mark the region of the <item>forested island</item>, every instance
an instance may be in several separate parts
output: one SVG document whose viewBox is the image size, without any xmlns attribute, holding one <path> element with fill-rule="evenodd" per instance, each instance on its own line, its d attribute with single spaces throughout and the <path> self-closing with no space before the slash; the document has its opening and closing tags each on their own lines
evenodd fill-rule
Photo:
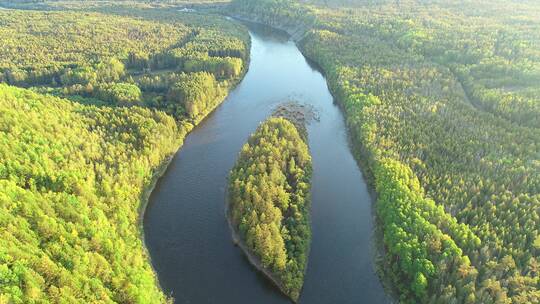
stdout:
<svg viewBox="0 0 540 304">
<path fill-rule="evenodd" d="M 324 70 L 333 93 L 345 113 L 356 155 L 376 190 L 378 198 L 375 206 L 383 241 L 381 275 L 399 300 L 408 303 L 540 303 L 539 275 L 540 233 L 540 132 L 539 128 L 540 38 L 539 5 L 531 1 L 348 1 L 234 0 L 230 10 L 233 15 L 279 27 L 293 34 L 304 54 Z"/>
<path fill-rule="evenodd" d="M 243 75 L 249 55 L 249 38 L 245 29 L 220 17 L 203 15 L 184 15 L 166 10 L 148 10 L 133 6 L 86 6 L 82 4 L 73 11 L 42 11 L 0 10 L 0 108 L 0 303 L 164 303 L 170 301 L 160 289 L 141 238 L 140 215 L 152 186 L 191 129 L 221 102 Z"/>
<path fill-rule="evenodd" d="M 311 159 L 307 145 L 293 123 L 283 118 L 273 117 L 262 123 L 242 148 L 237 161 L 229 176 L 228 205 L 227 216 L 230 222 L 234 237 L 256 267 L 264 273 L 287 295 L 296 302 L 299 298 L 303 283 L 308 257 L 311 235 L 309 216 L 310 200 Z"/>
</svg>

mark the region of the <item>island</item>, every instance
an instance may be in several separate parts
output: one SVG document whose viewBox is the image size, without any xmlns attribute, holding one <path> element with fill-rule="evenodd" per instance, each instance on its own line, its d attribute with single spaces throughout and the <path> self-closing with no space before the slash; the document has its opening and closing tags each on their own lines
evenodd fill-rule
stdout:
<svg viewBox="0 0 540 304">
<path fill-rule="evenodd" d="M 305 138 L 292 122 L 282 117 L 272 117 L 262 123 L 242 148 L 237 161 L 230 173 L 228 192 L 227 215 L 232 231 L 234 240 L 245 253 L 252 264 L 278 286 L 282 292 L 296 302 L 302 288 L 308 259 L 311 236 L 310 223 L 310 179 L 312 171 L 311 158 Z"/>
</svg>

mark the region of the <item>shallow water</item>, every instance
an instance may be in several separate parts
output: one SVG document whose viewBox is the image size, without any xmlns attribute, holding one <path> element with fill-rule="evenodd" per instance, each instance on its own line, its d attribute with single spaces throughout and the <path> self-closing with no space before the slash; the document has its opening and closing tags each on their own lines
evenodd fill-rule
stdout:
<svg viewBox="0 0 540 304">
<path fill-rule="evenodd" d="M 319 113 L 320 121 L 308 125 L 309 144 L 313 159 L 312 196 L 312 241 L 307 273 L 300 303 L 385 303 L 389 301 L 374 270 L 372 235 L 373 223 L 370 198 L 365 181 L 350 151 L 343 117 L 328 90 L 324 77 L 306 61 L 296 46 L 285 34 L 262 26 L 249 24 L 252 41 L 250 68 L 244 79 L 221 106 L 192 131 L 152 193 L 144 220 L 145 240 L 161 285 L 166 293 L 172 295 L 177 303 L 291 303 L 266 278 L 251 266 L 239 248 L 234 246 L 225 216 L 224 198 L 228 175 L 242 146 L 248 137 L 276 106 L 285 101 L 292 100 L 313 105 Z"/>
</svg>

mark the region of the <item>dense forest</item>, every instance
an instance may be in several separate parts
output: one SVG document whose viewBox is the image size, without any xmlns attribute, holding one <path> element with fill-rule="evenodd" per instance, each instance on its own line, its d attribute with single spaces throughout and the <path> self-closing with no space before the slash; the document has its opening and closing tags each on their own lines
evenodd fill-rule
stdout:
<svg viewBox="0 0 540 304">
<path fill-rule="evenodd" d="M 268 270 L 281 289 L 294 300 L 298 300 L 303 283 L 311 237 L 311 232 L 309 218 L 310 194 L 311 160 L 307 145 L 293 123 L 283 118 L 270 118 L 259 126 L 242 148 L 237 161 L 229 176 L 229 208 L 228 215 L 234 229 L 251 254 L 255 255 L 264 269 Z"/>
<path fill-rule="evenodd" d="M 34 11 L 0 10 L 0 83 L 0 131 L 0 303 L 163 303 L 169 301 L 159 287 L 141 238 L 140 217 L 150 187 L 193 126 L 220 103 L 243 74 L 248 57 L 249 37 L 244 29 L 220 17 L 198 14 L 194 16 L 111 6 L 87 11 Z"/>
<path fill-rule="evenodd" d="M 164 297 L 156 284 L 153 272 L 143 251 L 138 226 L 140 198 L 144 186 L 149 183 L 154 169 L 178 147 L 178 141 L 188 130 L 178 127 L 172 116 L 140 107 L 122 108 L 89 106 L 0 84 L 0 157 L 0 223 L 0 278 L 0 299 L 5 303 L 33 303 L 66 301 L 75 302 L 164 302 Z"/>
<path fill-rule="evenodd" d="M 234 14 L 283 28 L 294 33 L 305 55 L 320 65 L 326 74 L 332 91 L 345 113 L 357 156 L 377 192 L 376 208 L 384 243 L 384 261 L 382 277 L 389 281 L 401 302 L 413 303 L 540 303 L 539 265 L 540 243 L 540 63 L 540 6 L 533 1 L 318 1 L 266 0 L 255 1 L 234 0 L 231 7 Z"/>
<path fill-rule="evenodd" d="M 123 15 L 110 18 L 110 14 L 87 12 L 38 12 L 10 10 L 0 11 L 0 36 L 5 52 L 0 53 L 0 82 L 26 87 L 36 87 L 36 90 L 62 96 L 78 96 L 97 99 L 112 105 L 128 106 L 132 105 L 147 106 L 162 110 L 180 119 L 188 117 L 195 122 L 216 106 L 230 88 L 242 74 L 243 64 L 247 57 L 248 35 L 239 27 L 224 22 L 204 26 L 204 16 L 193 25 L 190 21 L 166 12 L 160 16 L 168 22 L 155 20 L 159 16 L 154 12 L 120 7 L 113 12 Z"/>
</svg>

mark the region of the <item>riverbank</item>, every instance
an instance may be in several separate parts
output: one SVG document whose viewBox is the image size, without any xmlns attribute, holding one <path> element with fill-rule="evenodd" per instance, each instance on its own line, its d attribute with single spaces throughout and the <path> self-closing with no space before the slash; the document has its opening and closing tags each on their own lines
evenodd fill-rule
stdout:
<svg viewBox="0 0 540 304">
<path fill-rule="evenodd" d="M 241 74 L 236 78 L 231 86 L 227 91 L 227 95 L 217 96 L 216 101 L 211 108 L 207 109 L 204 114 L 200 115 L 194 120 L 190 122 L 179 122 L 187 127 L 186 132 L 179 136 L 177 148 L 174 152 L 164 159 L 162 163 L 156 168 L 150 181 L 143 189 L 141 196 L 141 201 L 138 224 L 141 231 L 143 240 L 144 240 L 143 226 L 142 226 L 144 217 L 150 196 L 152 193 L 157 183 L 166 171 L 172 160 L 182 147 L 184 140 L 195 127 L 199 124 L 218 107 L 226 100 L 230 92 L 234 90 L 239 84 L 247 73 L 249 69 L 250 60 L 249 56 L 244 60 L 245 64 Z M 249 51 L 251 43 L 249 40 L 246 49 Z"/>
<path fill-rule="evenodd" d="M 260 18 L 244 14 L 237 12 L 226 12 L 226 16 L 227 15 L 239 21 L 263 25 L 283 32 L 287 33 L 294 42 L 298 44 L 307 34 L 309 30 L 308 26 L 301 24 L 294 25 L 290 24 L 286 24 L 277 22 L 268 22 Z"/>
<path fill-rule="evenodd" d="M 159 180 L 165 173 L 170 164 L 173 159 L 176 152 L 174 152 L 165 159 L 155 171 L 148 185 L 144 187 L 141 196 L 141 200 L 140 200 L 138 225 L 140 237 L 142 241 L 143 247 L 143 252 L 144 256 L 152 268 L 153 273 L 155 282 L 159 289 L 163 291 L 163 289 L 157 277 L 157 272 L 152 263 L 150 255 L 147 248 L 143 226 L 144 217 L 145 215 L 151 193 L 153 192 Z M 183 146 L 181 142 L 176 150 L 177 151 Z"/>
<path fill-rule="evenodd" d="M 264 274 L 282 293 L 284 295 L 290 299 L 296 304 L 299 300 L 290 298 L 285 289 L 284 285 L 280 279 L 276 277 L 273 273 L 263 267 L 260 259 L 251 253 L 243 241 L 233 223 L 230 214 L 230 204 L 229 193 L 227 190 L 225 193 L 225 216 L 227 220 L 228 225 L 231 231 L 231 234 L 234 245 L 241 249 L 244 255 L 252 266 L 258 271 Z"/>
<path fill-rule="evenodd" d="M 240 84 L 249 70 L 250 62 L 250 57 L 251 39 L 247 41 L 246 49 L 249 55 L 244 60 L 244 65 L 242 69 L 242 73 L 237 77 L 228 89 L 227 94 L 216 98 L 216 101 L 210 109 L 207 109 L 203 115 L 199 115 L 195 120 L 190 123 L 181 122 L 186 128 L 184 134 L 179 135 L 178 140 L 177 147 L 174 152 L 167 156 L 155 170 L 148 184 L 144 186 L 140 196 L 139 215 L 137 224 L 143 245 L 143 251 L 146 258 L 151 266 L 156 279 L 156 283 L 163 292 L 163 289 L 157 277 L 157 272 L 152 262 L 150 254 L 149 254 L 144 231 L 144 219 L 152 193 L 161 177 L 165 174 L 176 154 L 179 152 L 183 145 L 185 139 L 195 127 L 199 124 L 225 101 L 230 93 L 232 91 Z"/>
<path fill-rule="evenodd" d="M 194 120 L 190 122 L 178 122 L 186 128 L 185 133 L 179 136 L 177 147 L 174 152 L 167 156 L 155 170 L 150 181 L 143 189 L 141 196 L 141 203 L 139 209 L 139 215 L 138 226 L 139 226 L 143 241 L 144 241 L 143 221 L 150 196 L 155 188 L 157 183 L 166 171 L 175 155 L 177 154 L 182 147 L 185 137 L 187 137 L 192 130 L 225 101 L 228 95 L 218 96 L 213 106 L 206 110 L 204 114 L 200 115 Z M 241 75 L 235 81 L 228 91 L 228 93 L 235 89 L 238 84 L 240 83 L 247 72 L 249 65 L 249 60 L 246 60 L 247 64 Z"/>
</svg>

